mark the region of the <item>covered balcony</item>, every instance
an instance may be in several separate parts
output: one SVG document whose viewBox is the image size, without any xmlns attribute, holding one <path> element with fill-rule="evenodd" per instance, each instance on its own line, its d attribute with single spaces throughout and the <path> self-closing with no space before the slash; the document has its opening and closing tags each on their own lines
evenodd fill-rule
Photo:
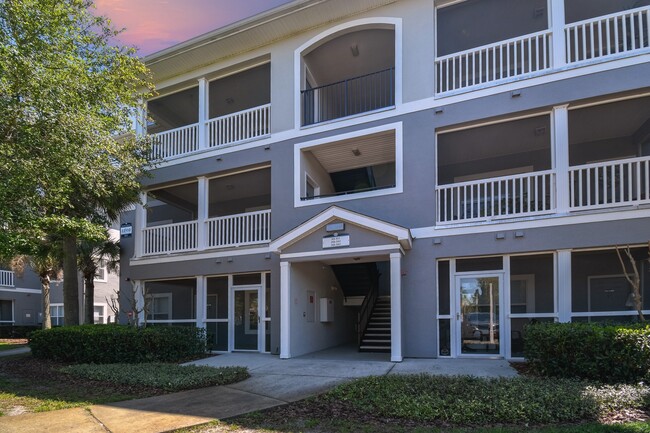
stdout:
<svg viewBox="0 0 650 433">
<path fill-rule="evenodd" d="M 572 109 L 560 108 L 551 113 L 515 120 L 440 133 L 438 137 L 438 181 L 437 190 L 437 225 L 486 222 L 496 220 L 640 206 L 650 204 L 650 97 L 641 97 L 615 102 L 579 107 Z M 552 131 L 551 116 L 558 116 L 555 124 L 565 116 L 569 129 Z"/>
<path fill-rule="evenodd" d="M 570 66 L 578 66 L 596 61 L 601 61 L 650 52 L 650 0 L 550 0 L 532 0 L 523 2 L 518 0 L 469 0 L 437 8 L 436 53 L 436 94 L 443 94 L 494 85 L 539 75 Z"/>
<path fill-rule="evenodd" d="M 14 278 L 14 272 L 12 271 L 4 270 L 0 270 L 0 287 L 15 287 Z"/>
<path fill-rule="evenodd" d="M 267 63 L 232 74 L 228 74 L 210 81 L 201 78 L 197 86 L 148 101 L 148 114 L 151 120 L 146 131 L 155 136 L 153 156 L 158 159 L 166 159 L 191 153 L 201 150 L 230 145 L 235 145 L 270 135 L 270 64 Z"/>
<path fill-rule="evenodd" d="M 353 28 L 351 32 L 344 32 L 320 44 L 310 48 L 302 54 L 303 74 L 301 81 L 301 125 L 306 126 L 395 106 L 395 32 L 393 26 L 377 25 L 370 27 Z"/>
<path fill-rule="evenodd" d="M 197 181 L 152 190 L 146 193 L 146 212 L 142 212 L 140 220 L 143 227 L 141 235 L 136 238 L 136 245 L 139 250 L 138 256 L 178 253 L 211 249 L 240 247 L 267 243 L 270 239 L 270 223 L 271 207 L 270 190 L 270 167 L 207 179 L 202 177 Z"/>
</svg>

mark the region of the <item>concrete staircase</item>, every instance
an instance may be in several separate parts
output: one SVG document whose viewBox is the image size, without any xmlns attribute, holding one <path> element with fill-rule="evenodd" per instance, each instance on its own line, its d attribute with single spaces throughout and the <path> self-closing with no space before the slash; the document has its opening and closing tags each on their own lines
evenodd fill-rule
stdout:
<svg viewBox="0 0 650 433">
<path fill-rule="evenodd" d="M 377 352 L 390 353 L 391 343 L 391 317 L 390 296 L 381 296 L 378 297 L 361 340 L 359 351 L 364 352 Z"/>
</svg>

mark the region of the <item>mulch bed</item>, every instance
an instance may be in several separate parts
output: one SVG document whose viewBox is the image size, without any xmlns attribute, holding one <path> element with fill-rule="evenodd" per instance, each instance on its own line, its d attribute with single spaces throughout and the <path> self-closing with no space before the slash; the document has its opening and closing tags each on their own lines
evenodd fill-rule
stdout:
<svg viewBox="0 0 650 433">
<path fill-rule="evenodd" d="M 5 343 L 19 345 L 24 345 L 28 343 L 28 340 L 26 339 L 1 339 L 0 337 L 0 343 Z"/>
</svg>

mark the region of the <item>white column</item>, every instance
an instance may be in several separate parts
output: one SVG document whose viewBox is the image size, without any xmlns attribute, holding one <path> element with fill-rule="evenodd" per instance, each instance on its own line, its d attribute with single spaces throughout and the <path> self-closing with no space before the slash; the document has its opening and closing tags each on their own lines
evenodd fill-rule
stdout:
<svg viewBox="0 0 650 433">
<path fill-rule="evenodd" d="M 205 318 L 206 290 L 206 277 L 198 276 L 196 279 L 196 326 L 200 328 L 205 326 Z"/>
<path fill-rule="evenodd" d="M 199 78 L 198 81 L 199 85 L 198 89 L 199 93 L 198 122 L 198 149 L 204 149 L 209 147 L 208 141 L 207 126 L 206 122 L 209 118 L 209 82 L 204 78 Z"/>
<path fill-rule="evenodd" d="M 135 131 L 136 137 L 140 137 L 146 134 L 147 116 L 146 103 L 140 101 L 141 106 L 137 107 L 136 110 L 134 122 L 133 126 Z"/>
<path fill-rule="evenodd" d="M 135 307 L 140 310 L 137 320 L 140 325 L 144 325 L 145 313 L 145 300 L 144 287 L 145 283 L 140 280 L 131 281 L 134 286 Z"/>
<path fill-rule="evenodd" d="M 557 254 L 557 292 L 559 320 L 561 322 L 571 322 L 572 298 L 571 258 L 571 250 L 559 250 Z"/>
<path fill-rule="evenodd" d="M 391 362 L 401 362 L 403 358 L 402 355 L 402 331 L 401 276 L 401 253 L 391 253 L 390 256 L 391 308 Z"/>
<path fill-rule="evenodd" d="M 553 108 L 552 117 L 553 141 L 552 145 L 556 184 L 556 212 L 562 214 L 568 214 L 570 209 L 569 159 L 568 110 L 568 105 L 561 105 Z"/>
<path fill-rule="evenodd" d="M 561 68 L 566 65 L 566 50 L 565 21 L 565 17 L 564 0 L 550 0 L 550 28 L 552 32 L 552 67 L 556 69 Z"/>
<path fill-rule="evenodd" d="M 208 244 L 208 235 L 209 231 L 207 227 L 207 223 L 209 202 L 209 195 L 208 190 L 209 182 L 206 177 L 198 177 L 198 204 L 197 227 L 197 249 L 200 251 L 205 250 Z"/>
<path fill-rule="evenodd" d="M 290 308 L 291 304 L 290 281 L 290 274 L 291 266 L 290 262 L 282 261 L 280 264 L 280 342 L 280 359 L 287 359 L 291 357 L 290 350 Z"/>
<path fill-rule="evenodd" d="M 147 201 L 147 194 L 144 192 L 140 194 L 140 203 L 135 204 L 135 215 L 133 231 L 134 243 L 134 259 L 142 256 L 144 251 L 143 248 L 144 228 L 146 228 L 146 211 L 144 207 Z"/>
</svg>

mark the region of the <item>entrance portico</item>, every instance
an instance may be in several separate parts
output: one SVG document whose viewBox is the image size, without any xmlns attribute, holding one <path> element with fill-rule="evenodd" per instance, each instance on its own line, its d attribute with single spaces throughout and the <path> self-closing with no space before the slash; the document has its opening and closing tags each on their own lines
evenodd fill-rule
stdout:
<svg viewBox="0 0 650 433">
<path fill-rule="evenodd" d="M 369 293 L 357 297 L 364 299 L 355 304 L 341 289 L 341 284 L 332 271 L 332 267 L 345 264 L 378 263 L 387 264 L 390 278 L 385 283 L 390 286 L 386 294 L 390 296 L 390 359 L 394 362 L 402 362 L 402 312 L 401 259 L 412 246 L 412 238 L 408 229 L 351 211 L 333 206 L 271 242 L 271 250 L 280 255 L 280 357 L 286 359 L 349 342 L 352 326 L 351 322 L 356 322 L 357 332 L 362 333 L 368 321 L 367 315 L 379 295 Z M 360 308 L 357 315 L 351 306 L 355 305 Z"/>
</svg>

